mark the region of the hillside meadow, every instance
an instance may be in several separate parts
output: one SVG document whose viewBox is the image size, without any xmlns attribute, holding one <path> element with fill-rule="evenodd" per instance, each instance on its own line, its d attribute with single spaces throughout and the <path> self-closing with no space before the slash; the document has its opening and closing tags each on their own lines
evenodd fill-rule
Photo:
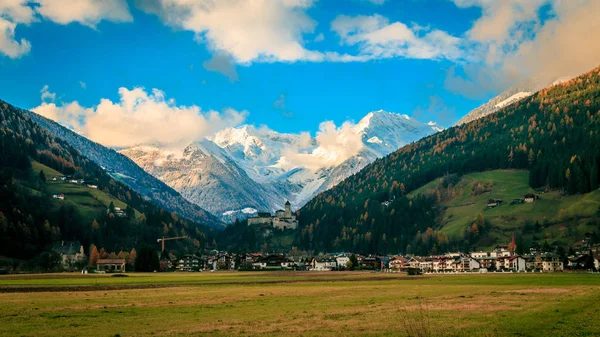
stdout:
<svg viewBox="0 0 600 337">
<path fill-rule="evenodd" d="M 130 274 L 127 278 L 104 275 L 63 274 L 0 276 L 0 336 L 111 336 L 186 335 L 232 336 L 366 336 L 592 336 L 600 334 L 600 325 L 596 324 L 600 313 L 600 274 L 502 274 L 446 275 L 410 277 L 406 275 L 358 272 L 293 272 L 209 273 Z"/>
<path fill-rule="evenodd" d="M 533 226 L 537 223 L 541 226 L 528 233 L 523 233 L 529 243 L 537 242 L 541 244 L 545 240 L 552 242 L 561 242 L 565 245 L 582 239 L 584 233 L 593 232 L 596 227 L 588 220 L 595 216 L 600 206 L 600 189 L 589 193 L 573 195 L 563 195 L 558 191 L 553 190 L 542 193 L 537 192 L 528 185 L 529 172 L 525 170 L 494 170 L 483 172 L 466 174 L 455 184 L 450 198 L 441 203 L 444 209 L 440 220 L 442 232 L 452 239 L 461 238 L 465 229 L 473 223 L 480 213 L 491 226 L 487 239 L 491 244 L 480 244 L 479 249 L 492 249 L 498 242 L 507 244 L 515 233 L 524 231 L 524 224 L 528 222 Z M 420 194 L 429 194 L 434 193 L 441 188 L 442 178 L 433 181 L 411 192 L 408 196 L 412 198 Z M 511 201 L 526 193 L 534 193 L 540 197 L 534 203 L 511 205 Z M 492 199 L 500 199 L 504 202 L 496 208 L 488 209 L 487 202 Z M 473 188 L 478 184 L 481 192 L 475 193 Z"/>
</svg>

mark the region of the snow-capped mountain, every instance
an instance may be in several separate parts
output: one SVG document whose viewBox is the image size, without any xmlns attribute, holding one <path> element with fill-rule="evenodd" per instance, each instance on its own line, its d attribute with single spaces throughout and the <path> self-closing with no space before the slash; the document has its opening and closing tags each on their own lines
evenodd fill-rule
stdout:
<svg viewBox="0 0 600 337">
<path fill-rule="evenodd" d="M 540 76 L 531 77 L 512 87 L 493 98 L 485 104 L 471 111 L 457 122 L 456 125 L 464 124 L 491 114 L 507 106 L 517 102 L 522 99 L 530 96 L 541 89 L 567 81 L 573 78 L 568 76 L 559 78 L 544 76 L 540 75 Z"/>
<path fill-rule="evenodd" d="M 357 172 L 369 163 L 392 152 L 409 143 L 441 130 L 439 126 L 432 122 L 425 124 L 407 116 L 380 110 L 369 113 L 349 130 L 349 135 L 357 138 L 360 146 L 353 155 L 331 165 L 324 164 L 317 167 L 292 160 L 293 153 L 301 153 L 308 158 L 316 158 L 327 164 L 329 157 L 336 159 L 340 153 L 333 153 L 323 148 L 317 139 L 306 134 L 282 134 L 264 127 L 259 128 L 249 125 L 224 129 L 213 136 L 191 144 L 182 151 L 172 151 L 156 146 L 143 145 L 121 150 L 122 154 L 130 158 L 148 172 L 161 180 L 195 203 L 228 221 L 260 211 L 272 211 L 283 208 L 285 201 L 289 199 L 294 208 L 299 208 L 317 194 L 334 186 L 347 177 Z"/>
</svg>

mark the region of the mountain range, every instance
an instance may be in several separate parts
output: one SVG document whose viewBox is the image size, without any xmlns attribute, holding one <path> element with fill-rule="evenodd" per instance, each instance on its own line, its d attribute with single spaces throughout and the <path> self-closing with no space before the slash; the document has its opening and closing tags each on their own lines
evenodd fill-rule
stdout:
<svg viewBox="0 0 600 337">
<path fill-rule="evenodd" d="M 356 147 L 349 156 L 347 148 L 329 148 L 319 142 L 317 138 L 306 135 L 278 133 L 265 127 L 257 127 L 250 125 L 226 128 L 211 137 L 200 140 L 186 146 L 182 151 L 170 150 L 159 145 L 142 145 L 120 150 L 120 153 L 128 157 L 145 170 L 176 190 L 189 200 L 227 221 L 261 211 L 274 211 L 281 208 L 288 199 L 295 208 L 299 208 L 319 193 L 331 188 L 369 163 L 388 154 L 405 145 L 442 130 L 435 122 L 422 123 L 408 116 L 380 110 L 371 112 L 347 130 L 348 136 L 357 138 Z"/>
</svg>

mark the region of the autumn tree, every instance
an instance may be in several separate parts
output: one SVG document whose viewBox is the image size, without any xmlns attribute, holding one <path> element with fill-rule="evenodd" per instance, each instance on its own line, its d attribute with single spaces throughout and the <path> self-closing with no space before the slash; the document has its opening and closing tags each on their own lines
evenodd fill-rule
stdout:
<svg viewBox="0 0 600 337">
<path fill-rule="evenodd" d="M 92 245 L 91 249 L 90 250 L 89 266 L 94 266 L 96 265 L 98 260 L 100 257 L 100 255 L 95 245 Z"/>
</svg>

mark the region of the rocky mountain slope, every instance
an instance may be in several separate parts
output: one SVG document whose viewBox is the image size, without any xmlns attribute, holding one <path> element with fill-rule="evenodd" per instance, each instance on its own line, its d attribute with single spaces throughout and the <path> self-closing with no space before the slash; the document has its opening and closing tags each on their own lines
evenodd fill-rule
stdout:
<svg viewBox="0 0 600 337">
<path fill-rule="evenodd" d="M 284 134 L 265 128 L 259 128 L 249 125 L 222 130 L 212 137 L 190 144 L 181 153 L 156 146 L 139 146 L 119 151 L 131 159 L 145 170 L 175 189 L 188 199 L 227 221 L 259 211 L 272 211 L 282 208 L 286 200 L 290 200 L 294 208 L 299 208 L 317 194 L 330 188 L 376 159 L 386 155 L 402 146 L 441 130 L 435 123 L 424 124 L 407 116 L 383 111 L 376 111 L 368 114 L 352 128 L 351 133 L 359 137 L 362 147 L 356 154 L 338 164 L 317 166 L 291 161 L 290 151 L 311 154 L 310 158 L 325 159 L 341 154 L 328 152 L 321 148 L 316 139 L 297 134 Z"/>
</svg>

